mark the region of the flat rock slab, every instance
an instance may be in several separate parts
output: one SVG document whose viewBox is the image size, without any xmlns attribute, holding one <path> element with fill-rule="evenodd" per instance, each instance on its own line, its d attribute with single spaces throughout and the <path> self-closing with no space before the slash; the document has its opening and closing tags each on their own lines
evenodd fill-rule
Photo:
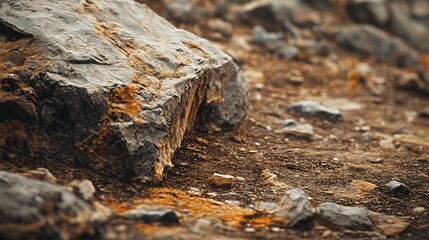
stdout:
<svg viewBox="0 0 429 240">
<path fill-rule="evenodd" d="M 63 187 L 40 181 L 27 178 L 16 174 L 0 171 L 0 239 L 77 239 L 83 236 L 95 238 L 97 234 L 97 227 L 102 220 L 102 216 L 97 214 L 95 208 L 86 202 L 78 198 Z"/>
<path fill-rule="evenodd" d="M 342 112 L 335 108 L 331 108 L 320 104 L 314 101 L 308 100 L 304 100 L 288 105 L 287 108 L 288 110 L 300 116 L 307 117 L 311 117 L 318 118 L 323 120 L 327 120 L 332 122 L 336 122 L 342 120 Z"/>
<path fill-rule="evenodd" d="M 373 223 L 371 218 L 370 218 L 368 209 L 359 207 L 354 207 L 344 206 L 334 203 L 330 202 L 326 202 L 318 205 L 318 212 L 319 216 L 323 222 L 327 223 L 330 227 L 341 229 L 343 228 L 359 230 L 371 230 L 373 227 Z"/>
<path fill-rule="evenodd" d="M 217 131 L 235 129 L 246 114 L 247 102 L 247 88 L 244 77 L 230 57 L 218 50 L 207 41 L 185 31 L 176 28 L 147 7 L 132 0 L 73 0 L 69 1 L 27 0 L 2 0 L 0 4 L 0 134 L 0 149 L 17 149 L 32 156 L 82 163 L 109 175 L 131 178 L 136 176 L 146 180 L 159 180 L 165 167 L 172 167 L 171 156 L 179 146 L 186 131 L 194 127 L 204 130 Z"/>
</svg>

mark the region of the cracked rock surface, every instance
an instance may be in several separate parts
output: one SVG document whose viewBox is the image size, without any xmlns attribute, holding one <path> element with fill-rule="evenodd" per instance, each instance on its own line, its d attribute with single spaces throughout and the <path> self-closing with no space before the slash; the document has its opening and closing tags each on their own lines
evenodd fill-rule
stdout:
<svg viewBox="0 0 429 240">
<path fill-rule="evenodd" d="M 39 158 L 56 159 L 72 164 L 77 163 L 90 166 L 107 174 L 129 178 L 137 176 L 150 181 L 161 179 L 164 168 L 172 166 L 171 157 L 175 150 L 179 146 L 186 131 L 195 127 L 207 131 L 231 130 L 237 127 L 246 113 L 247 103 L 247 88 L 243 75 L 231 58 L 213 46 L 209 42 L 183 30 L 177 29 L 146 6 L 130 0 L 87 0 L 53 1 L 5 0 L 0 2 L 0 148 Z"/>
<path fill-rule="evenodd" d="M 0 171 L 0 239 L 77 239 L 84 236 L 89 237 L 96 237 L 98 230 L 99 223 L 105 220 L 103 216 L 97 213 L 95 207 L 80 199 L 75 196 L 65 188 L 61 186 L 27 178 L 16 174 Z"/>
</svg>

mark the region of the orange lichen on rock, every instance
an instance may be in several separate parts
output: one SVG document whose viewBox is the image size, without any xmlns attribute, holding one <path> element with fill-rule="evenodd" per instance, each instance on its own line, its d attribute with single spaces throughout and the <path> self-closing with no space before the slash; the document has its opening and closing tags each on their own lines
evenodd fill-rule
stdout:
<svg viewBox="0 0 429 240">
<path fill-rule="evenodd" d="M 137 207 L 140 205 L 152 205 L 163 206 L 174 210 L 180 212 L 186 209 L 186 216 L 193 219 L 203 218 L 205 217 L 218 218 L 231 225 L 240 226 L 246 221 L 246 217 L 255 214 L 255 211 L 250 209 L 228 205 L 224 203 L 210 199 L 198 197 L 193 197 L 182 191 L 170 188 L 150 188 L 151 196 L 148 198 L 134 199 L 131 204 L 127 203 L 118 203 L 113 201 L 105 200 L 104 204 L 108 206 L 119 213 L 122 213 L 126 211 Z"/>
<path fill-rule="evenodd" d="M 243 227 L 249 224 L 256 229 L 265 228 L 268 226 L 287 226 L 288 222 L 286 219 L 271 215 L 258 213 L 254 210 L 237 206 L 228 205 L 228 204 L 210 199 L 199 197 L 194 197 L 180 190 L 169 188 L 152 188 L 150 197 L 137 199 L 127 202 L 116 202 L 113 197 L 104 200 L 104 204 L 120 214 L 122 214 L 129 210 L 137 208 L 141 205 L 149 205 L 166 207 L 181 213 L 183 221 L 192 221 L 196 219 L 203 218 L 219 219 L 229 226 Z M 151 233 L 166 230 L 165 227 L 149 226 L 143 223 L 139 228 L 143 232 L 149 232 Z M 175 229 L 179 231 L 180 229 Z"/>
<path fill-rule="evenodd" d="M 128 116 L 132 118 L 136 122 L 141 122 L 142 120 L 139 114 L 141 112 L 143 105 L 142 101 L 139 101 L 137 92 L 138 88 L 132 85 L 128 85 L 130 86 L 118 87 L 111 93 L 111 97 L 109 99 L 109 108 L 107 114 L 110 120 L 115 119 L 126 120 L 123 116 Z"/>
</svg>

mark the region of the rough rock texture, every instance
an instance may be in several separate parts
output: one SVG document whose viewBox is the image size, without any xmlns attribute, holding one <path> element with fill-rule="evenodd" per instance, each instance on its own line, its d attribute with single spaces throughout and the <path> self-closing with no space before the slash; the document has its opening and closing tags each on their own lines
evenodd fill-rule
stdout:
<svg viewBox="0 0 429 240">
<path fill-rule="evenodd" d="M 278 205 L 278 209 L 274 213 L 275 216 L 285 218 L 289 222 L 288 226 L 294 227 L 312 218 L 313 215 L 310 201 L 308 200 L 308 196 L 303 189 L 298 188 L 294 188 L 286 191 L 286 196 L 282 198 Z"/>
<path fill-rule="evenodd" d="M 341 120 L 342 120 L 342 115 L 341 111 L 335 108 L 331 108 L 310 100 L 304 100 L 291 104 L 290 103 L 287 107 L 288 111 L 290 111 L 300 116 L 307 117 L 313 117 L 334 122 Z"/>
<path fill-rule="evenodd" d="M 406 45 L 401 39 L 389 36 L 386 32 L 370 25 L 364 24 L 357 25 L 348 26 L 337 31 L 336 36 L 337 42 L 343 46 L 369 55 L 373 55 L 377 60 L 397 65 L 402 67 L 405 66 L 414 66 L 419 64 L 419 57 L 417 53 Z"/>
<path fill-rule="evenodd" d="M 373 224 L 372 220 L 369 216 L 369 211 L 365 208 L 344 206 L 334 203 L 330 202 L 326 202 L 318 205 L 318 212 L 321 219 L 332 227 L 335 228 L 343 228 L 363 230 L 369 230 L 373 228 Z"/>
<path fill-rule="evenodd" d="M 358 21 L 372 24 L 392 32 L 407 41 L 415 47 L 429 54 L 429 2 L 425 0 L 372 0 L 349 0 L 347 4 L 347 9 L 351 17 Z"/>
<path fill-rule="evenodd" d="M 77 239 L 83 236 L 95 238 L 98 234 L 98 223 L 102 221 L 103 217 L 97 213 L 94 207 L 78 198 L 68 191 L 63 187 L 40 181 L 27 178 L 14 174 L 0 171 L 0 239 Z"/>
<path fill-rule="evenodd" d="M 231 58 L 221 52 L 204 40 L 182 30 L 177 29 L 143 5 L 130 0 L 84 0 L 56 1 L 2 0 L 0 7 L 0 149 L 18 150 L 32 156 L 59 159 L 91 166 L 107 174 L 131 177 L 138 176 L 148 180 L 160 180 L 164 167 L 172 166 L 171 157 L 174 151 L 180 144 L 185 132 L 194 126 L 206 130 L 229 130 L 237 127 L 246 113 L 247 103 L 247 87 L 243 76 Z"/>
</svg>

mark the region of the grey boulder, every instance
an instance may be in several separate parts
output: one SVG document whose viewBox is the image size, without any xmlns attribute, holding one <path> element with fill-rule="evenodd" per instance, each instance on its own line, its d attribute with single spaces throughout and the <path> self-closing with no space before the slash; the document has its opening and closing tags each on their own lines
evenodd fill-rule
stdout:
<svg viewBox="0 0 429 240">
<path fill-rule="evenodd" d="M 391 36 L 382 30 L 367 24 L 361 24 L 357 25 L 354 25 L 341 28 L 336 33 L 336 41 L 345 48 L 349 48 L 367 55 L 372 55 L 379 61 L 394 64 L 402 67 L 409 66 L 417 66 L 419 63 L 419 55 L 399 38 Z"/>
<path fill-rule="evenodd" d="M 247 87 L 243 75 L 231 58 L 206 41 L 188 32 L 176 28 L 147 7 L 132 0 L 80 0 L 60 1 L 38 0 L 2 0 L 0 4 L 0 48 L 2 54 L 0 68 L 0 129 L 0 149 L 17 149 L 29 156 L 61 161 L 71 165 L 87 165 L 107 175 L 129 178 L 137 177 L 148 181 L 161 179 L 164 167 L 172 167 L 171 156 L 180 145 L 186 131 L 196 129 L 207 131 L 232 130 L 238 126 L 247 112 Z"/>
<path fill-rule="evenodd" d="M 370 218 L 368 209 L 359 207 L 352 207 L 339 205 L 335 203 L 330 202 L 326 202 L 319 205 L 317 210 L 319 218 L 324 222 L 331 227 L 341 229 L 345 228 L 349 229 L 362 230 L 371 230 L 373 227 L 373 223 L 371 218 Z"/>
<path fill-rule="evenodd" d="M 95 238 L 99 235 L 99 224 L 106 219 L 102 215 L 98 214 L 96 208 L 90 204 L 76 197 L 65 188 L 60 186 L 40 181 L 27 178 L 16 174 L 0 171 L 0 239 L 77 239 L 83 236 Z"/>
</svg>

